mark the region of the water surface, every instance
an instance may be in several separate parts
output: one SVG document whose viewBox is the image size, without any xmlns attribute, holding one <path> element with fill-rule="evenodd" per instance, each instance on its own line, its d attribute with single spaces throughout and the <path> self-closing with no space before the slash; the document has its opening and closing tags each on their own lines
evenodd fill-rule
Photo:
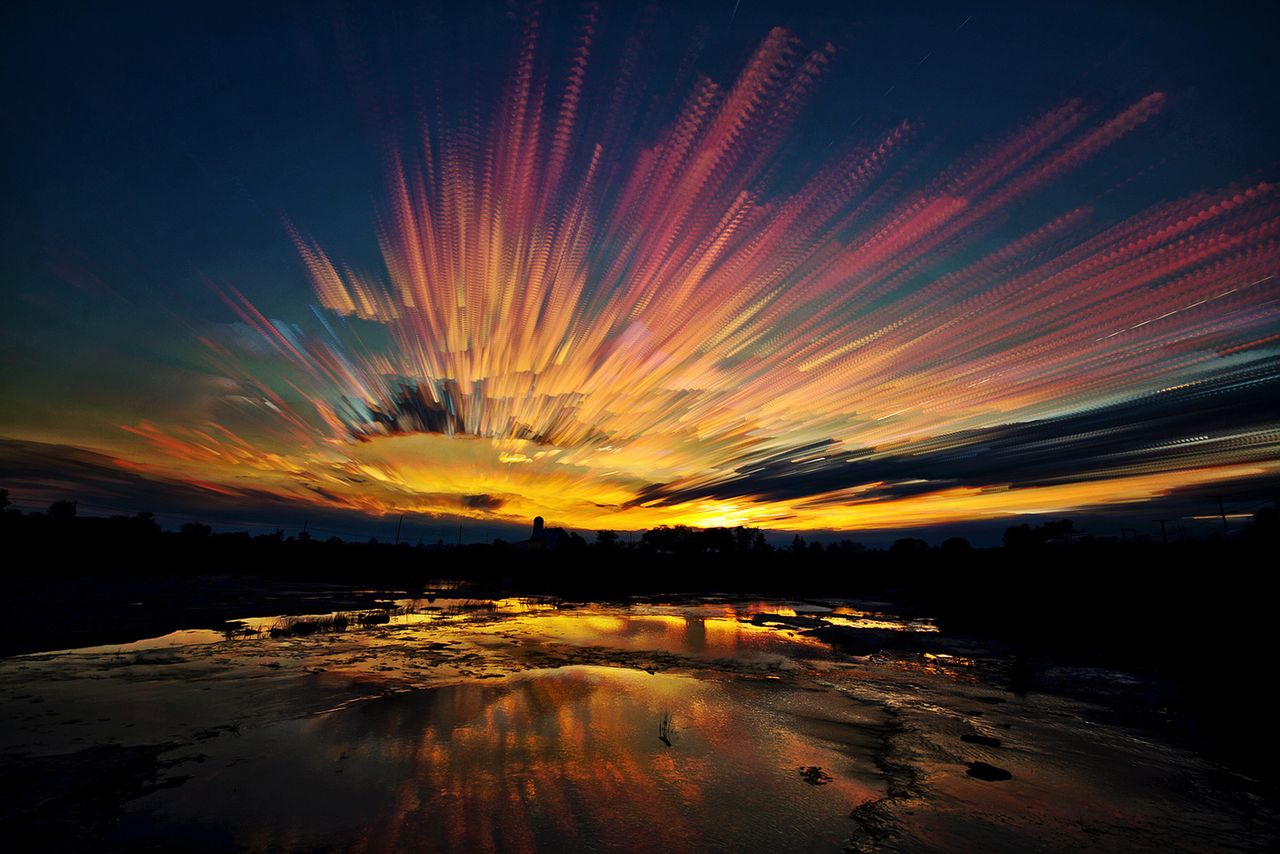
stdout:
<svg viewBox="0 0 1280 854">
<path fill-rule="evenodd" d="M 1243 850 L 1266 847 L 1275 823 L 1247 782 L 1139 730 L 1098 723 L 1106 709 L 1069 695 L 1006 690 L 997 652 L 938 633 L 933 624 L 846 602 L 655 602 L 624 607 L 534 600 L 407 599 L 390 596 L 380 609 L 285 618 L 247 615 L 220 632 L 187 631 L 127 644 L 15 657 L 0 662 L 0 749 L 10 773 L 30 781 L 5 814 L 12 827 L 71 844 L 199 849 L 784 851 L 893 850 Z"/>
</svg>

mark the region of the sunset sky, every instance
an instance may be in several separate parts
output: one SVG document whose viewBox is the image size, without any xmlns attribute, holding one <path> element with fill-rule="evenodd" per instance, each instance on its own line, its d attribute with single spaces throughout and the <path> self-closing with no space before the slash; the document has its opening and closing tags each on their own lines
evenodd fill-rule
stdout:
<svg viewBox="0 0 1280 854">
<path fill-rule="evenodd" d="M 1226 494 L 1235 509 L 1255 510 L 1280 484 L 1280 205 L 1277 148 L 1275 28 L 1258 6 L 1155 4 L 785 4 L 731 1 L 645 5 L 490 2 L 371 8 L 333 4 L 38 6 L 6 14 L 7 127 L 0 398 L 0 482 L 24 508 L 71 496 L 95 512 L 148 510 L 246 524 L 329 517 L 348 530 L 404 513 L 424 524 L 525 525 L 533 515 L 582 531 L 682 523 L 830 532 L 1006 525 L 1032 515 L 1142 518 L 1217 512 L 1208 496 Z"/>
</svg>

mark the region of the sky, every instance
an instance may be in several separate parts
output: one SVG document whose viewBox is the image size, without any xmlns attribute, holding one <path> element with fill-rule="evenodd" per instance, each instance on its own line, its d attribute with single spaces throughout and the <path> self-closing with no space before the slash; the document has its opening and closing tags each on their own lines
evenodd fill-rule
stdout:
<svg viewBox="0 0 1280 854">
<path fill-rule="evenodd" d="M 523 530 L 534 514 L 576 530 L 638 530 L 660 524 L 744 525 L 830 536 L 991 531 L 1039 516 L 1086 519 L 1105 533 L 1167 517 L 1185 526 L 1212 524 L 1217 495 L 1242 514 L 1274 499 L 1280 478 L 1280 197 L 1276 191 L 1275 16 L 1262 4 L 726 3 L 233 4 L 17 5 L 4 11 L 6 120 L 0 387 L 0 483 L 22 507 L 77 497 L 90 512 L 153 512 L 247 527 L 321 523 L 346 536 L 384 529 L 404 513 L 429 540 L 462 526 L 478 538 Z"/>
</svg>

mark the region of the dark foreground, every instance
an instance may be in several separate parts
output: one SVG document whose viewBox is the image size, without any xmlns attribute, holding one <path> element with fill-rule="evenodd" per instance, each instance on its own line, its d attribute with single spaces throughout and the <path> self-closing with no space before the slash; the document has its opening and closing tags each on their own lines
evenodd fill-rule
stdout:
<svg viewBox="0 0 1280 854">
<path fill-rule="evenodd" d="M 553 550 L 520 543 L 430 548 L 213 533 L 201 525 L 164 533 L 148 518 L 85 519 L 51 514 L 2 514 L 6 545 L 40 557 L 7 567 L 0 635 L 0 818 L 8 837 L 42 848 L 563 850 L 567 847 L 649 850 L 1271 850 L 1276 839 L 1277 777 L 1269 705 L 1260 701 L 1273 637 L 1274 512 L 1232 538 L 1172 543 L 1098 541 L 1074 535 L 1067 523 L 1012 530 L 1005 548 L 976 550 L 954 539 L 936 548 L 908 539 L 881 553 L 846 544 L 771 549 L 751 530 L 657 529 L 630 546 L 613 537 L 562 539 Z M 135 569 L 106 573 L 104 555 Z"/>
<path fill-rule="evenodd" d="M 47 601 L 70 597 L 45 616 L 85 638 L 97 630 L 76 615 L 133 609 L 178 632 L 148 641 L 12 656 L 0 663 L 0 748 L 6 837 L 43 850 L 87 849 L 638 850 L 908 850 L 1267 850 L 1276 837 L 1276 815 L 1266 783 L 1200 750 L 1175 681 L 1160 672 L 1101 666 L 940 628 L 934 620 L 889 602 L 829 598 L 639 597 L 629 603 L 571 602 L 552 597 L 485 598 L 472 587 L 407 592 L 234 576 L 151 579 L 65 579 L 46 588 Z"/>
</svg>

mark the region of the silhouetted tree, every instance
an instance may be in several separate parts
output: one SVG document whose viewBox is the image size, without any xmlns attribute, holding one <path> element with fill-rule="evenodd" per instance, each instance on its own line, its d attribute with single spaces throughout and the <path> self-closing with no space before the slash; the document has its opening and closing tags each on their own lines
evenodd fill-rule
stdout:
<svg viewBox="0 0 1280 854">
<path fill-rule="evenodd" d="M 1059 520 L 1046 523 L 1033 527 L 1025 523 L 1006 529 L 1004 536 L 1004 545 L 1011 550 L 1023 550 L 1041 547 L 1051 543 L 1070 544 L 1072 538 L 1079 533 L 1071 520 Z"/>
<path fill-rule="evenodd" d="M 66 523 L 75 518 L 77 511 L 77 506 L 74 501 L 64 500 L 60 500 L 52 503 L 49 508 L 48 513 L 49 519 L 57 523 Z"/>
<path fill-rule="evenodd" d="M 1072 520 L 1061 520 L 1053 522 L 1046 522 L 1041 527 L 1043 543 L 1058 542 L 1069 544 L 1076 531 Z"/>
<path fill-rule="evenodd" d="M 1280 538 L 1280 508 L 1273 504 L 1265 507 L 1255 513 L 1251 522 L 1246 531 L 1246 535 L 1249 539 L 1261 542 L 1273 542 Z"/>
<path fill-rule="evenodd" d="M 751 552 L 760 553 L 770 550 L 761 530 L 739 526 L 733 529 L 735 547 L 739 553 L 746 553 Z"/>
<path fill-rule="evenodd" d="M 706 529 L 694 529 L 692 533 L 693 539 L 693 551 L 699 554 L 732 554 L 736 548 L 735 542 L 732 532 L 725 528 L 708 528 Z"/>
<path fill-rule="evenodd" d="M 148 536 L 158 534 L 162 531 L 159 524 L 156 520 L 153 513 L 148 511 L 143 511 L 136 514 L 131 521 L 132 526 L 139 535 Z"/>
<path fill-rule="evenodd" d="M 669 526 L 662 525 L 654 528 L 646 532 L 642 537 L 642 545 L 649 549 L 662 553 L 686 554 L 692 551 L 691 533 L 689 528 L 683 525 Z"/>
<path fill-rule="evenodd" d="M 929 549 L 928 543 L 920 538 L 899 538 L 894 542 L 890 549 L 890 553 L 899 556 L 907 556 L 927 553 Z"/>
<path fill-rule="evenodd" d="M 204 524 L 193 522 L 183 523 L 180 529 L 181 535 L 185 538 L 193 540 L 207 540 L 212 534 L 212 528 Z"/>
<path fill-rule="evenodd" d="M 1014 550 L 1022 550 L 1034 546 L 1036 542 L 1031 528 L 1028 524 L 1024 523 L 1019 525 L 1007 528 L 1003 536 L 1003 543 L 1005 547 Z"/>
</svg>

